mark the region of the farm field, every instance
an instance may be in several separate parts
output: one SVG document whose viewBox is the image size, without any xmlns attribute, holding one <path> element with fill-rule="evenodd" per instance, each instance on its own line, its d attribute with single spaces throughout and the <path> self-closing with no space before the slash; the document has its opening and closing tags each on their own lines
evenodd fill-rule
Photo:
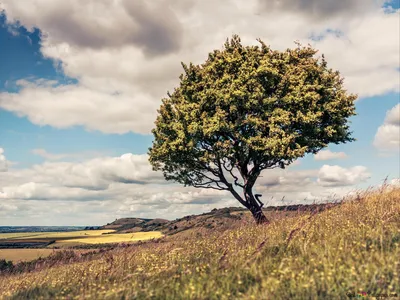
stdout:
<svg viewBox="0 0 400 300">
<path fill-rule="evenodd" d="M 84 237 L 64 240 L 56 241 L 57 242 L 48 246 L 52 248 L 54 247 L 67 248 L 71 246 L 76 246 L 82 244 L 100 244 L 121 243 L 125 243 L 134 242 L 142 240 L 146 240 L 154 238 L 158 238 L 162 237 L 162 233 L 157 231 L 153 232 L 145 232 L 113 234 L 97 235 L 93 235 L 89 237 Z"/>
<path fill-rule="evenodd" d="M 12 261 L 14 263 L 30 261 L 40 258 L 45 258 L 57 252 L 63 250 L 53 249 L 0 249 L 0 260 Z M 94 250 L 88 250 L 80 249 L 78 250 L 72 250 L 76 253 L 83 253 L 88 252 Z"/>
<path fill-rule="evenodd" d="M 43 258 L 48 256 L 53 253 L 54 253 L 54 250 L 50 249 L 0 249 L 0 260 L 4 259 L 10 261 L 14 263 L 24 261 L 30 261 L 41 257 Z"/>
<path fill-rule="evenodd" d="M 124 242 L 126 243 L 162 237 L 162 233 L 158 231 L 131 233 L 112 233 L 116 230 L 87 230 L 83 231 L 61 232 L 22 233 L 8 233 L 0 234 L 0 247 L 5 248 L 29 248 L 33 247 L 40 248 L 67 248 L 87 244 L 101 244 L 120 243 Z M 33 256 L 38 252 L 31 252 Z"/>
<path fill-rule="evenodd" d="M 109 233 L 114 232 L 114 230 L 86 230 L 82 231 L 60 232 L 41 232 L 19 233 L 0 233 L 0 240 L 9 240 L 30 239 L 49 239 L 70 238 L 74 238 L 90 236 L 97 236 Z"/>
</svg>

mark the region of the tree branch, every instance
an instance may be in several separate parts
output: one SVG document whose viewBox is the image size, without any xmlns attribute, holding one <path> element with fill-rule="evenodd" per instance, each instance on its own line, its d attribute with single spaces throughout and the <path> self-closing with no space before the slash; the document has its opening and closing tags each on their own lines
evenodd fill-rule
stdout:
<svg viewBox="0 0 400 300">
<path fill-rule="evenodd" d="M 239 187 L 244 188 L 244 185 L 238 182 L 239 180 L 239 179 L 235 174 L 234 176 L 233 170 L 233 166 L 230 167 L 232 168 L 228 168 L 226 165 L 225 159 L 224 161 L 223 159 L 224 163 L 222 165 L 226 171 L 230 173 L 230 174 L 234 179 L 234 184 Z"/>
<path fill-rule="evenodd" d="M 210 184 L 209 184 L 205 186 L 202 184 L 193 184 L 193 187 L 199 188 L 212 189 L 223 191 L 229 191 L 229 189 L 227 188 L 220 187 L 217 183 L 217 187 L 213 186 Z"/>
<path fill-rule="evenodd" d="M 229 190 L 236 199 L 243 205 L 248 208 L 248 203 L 245 201 L 243 199 L 235 190 L 232 185 L 232 184 L 227 181 L 223 173 L 223 172 L 220 160 L 221 159 L 217 158 L 217 165 L 220 172 L 220 178 L 223 183 L 229 188 Z"/>
</svg>

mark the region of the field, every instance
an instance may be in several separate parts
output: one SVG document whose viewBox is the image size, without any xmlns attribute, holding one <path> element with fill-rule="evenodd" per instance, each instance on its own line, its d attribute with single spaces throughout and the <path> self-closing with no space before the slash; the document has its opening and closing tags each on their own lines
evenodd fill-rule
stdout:
<svg viewBox="0 0 400 300">
<path fill-rule="evenodd" d="M 114 230 L 85 230 L 83 231 L 59 232 L 41 232 L 19 233 L 0 233 L 0 240 L 7 240 L 36 239 L 54 239 L 75 238 L 90 236 L 97 236 L 108 233 L 114 232 Z"/>
<path fill-rule="evenodd" d="M 155 238 L 158 238 L 162 236 L 161 232 L 143 232 L 124 234 L 113 234 L 114 230 L 87 230 L 85 231 L 59 232 L 43 232 L 21 233 L 0 233 L 0 246 L 6 247 L 10 244 L 10 248 L 4 249 L 0 249 L 0 260 L 4 259 L 14 263 L 34 260 L 40 258 L 44 258 L 53 254 L 60 248 L 65 249 L 76 246 L 88 245 L 122 243 L 128 243 Z M 43 248 L 36 248 L 28 249 L 32 246 L 43 246 Z M 80 250 L 73 250 L 83 254 L 86 251 Z M 27 248 L 12 248 L 16 245 Z M 54 241 L 50 244 L 47 244 L 51 241 Z"/>
<path fill-rule="evenodd" d="M 86 230 L 84 231 L 58 232 L 48 232 L 16 233 L 0 233 L 0 258 L 2 260 L 1 252 L 6 253 L 12 253 L 10 252 L 5 252 L 2 248 L 15 251 L 16 252 L 12 256 L 22 261 L 28 260 L 29 258 L 37 256 L 35 253 L 40 253 L 39 249 L 19 249 L 22 248 L 68 248 L 78 246 L 87 245 L 121 243 L 128 243 L 155 238 L 161 237 L 162 233 L 157 231 L 130 233 L 114 233 L 116 230 Z M 40 249 L 41 253 L 49 255 L 52 250 Z"/>
<path fill-rule="evenodd" d="M 53 249 L 0 249 L 0 260 L 4 259 L 8 261 L 12 261 L 14 264 L 20 262 L 25 262 L 35 260 L 39 258 L 45 258 L 51 255 L 55 255 L 57 251 L 61 251 L 63 250 Z M 93 251 L 91 250 L 74 250 L 74 252 L 79 253 L 83 253 Z"/>
<path fill-rule="evenodd" d="M 10 261 L 17 262 L 24 261 L 28 261 L 32 260 L 37 259 L 40 257 L 44 258 L 50 255 L 55 251 L 51 249 L 0 249 L 0 260 L 3 259 Z"/>
<path fill-rule="evenodd" d="M 400 188 L 383 188 L 375 191 L 370 190 L 359 194 L 341 204 L 317 213 L 310 212 L 296 216 L 276 219 L 269 225 L 244 224 L 237 228 L 223 230 L 200 228 L 164 237 L 157 240 L 122 246 L 91 256 L 70 255 L 57 261 L 51 255 L 31 272 L 7 272 L 0 276 L 0 298 L 21 299 L 232 299 L 346 299 L 359 296 L 368 299 L 384 295 L 400 296 Z"/>
<path fill-rule="evenodd" d="M 64 248 L 73 245 L 75 246 L 81 244 L 99 244 L 122 243 L 126 243 L 133 242 L 141 240 L 146 240 L 154 238 L 158 238 L 162 237 L 162 232 L 138 232 L 136 233 L 109 234 L 101 235 L 93 235 L 89 237 L 81 238 L 77 238 L 57 241 L 53 244 L 49 245 L 49 247 L 60 247 Z"/>
</svg>

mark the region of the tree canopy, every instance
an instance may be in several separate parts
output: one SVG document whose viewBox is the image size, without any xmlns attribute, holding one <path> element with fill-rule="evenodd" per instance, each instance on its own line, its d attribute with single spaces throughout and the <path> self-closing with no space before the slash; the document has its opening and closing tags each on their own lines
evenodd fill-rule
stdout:
<svg viewBox="0 0 400 300">
<path fill-rule="evenodd" d="M 343 86 L 343 80 L 339 72 L 328 68 L 324 56 L 315 58 L 317 51 L 310 46 L 305 47 L 297 43 L 295 48 L 282 51 L 273 50 L 259 39 L 260 46 L 243 46 L 239 37 L 235 35 L 226 41 L 222 50 L 215 50 L 209 54 L 205 63 L 198 65 L 181 63 L 185 72 L 180 76 L 180 85 L 162 101 L 153 131 L 154 139 L 153 144 L 149 151 L 150 161 L 155 170 L 161 170 L 167 180 L 172 180 L 189 186 L 230 191 L 241 204 L 251 210 L 257 221 L 262 222 L 266 221 L 261 210 L 262 204 L 254 197 L 252 189 L 260 173 L 266 169 L 283 168 L 308 153 L 316 153 L 331 143 L 337 144 L 353 141 L 347 119 L 355 113 L 354 101 L 358 96 L 347 93 Z"/>
</svg>

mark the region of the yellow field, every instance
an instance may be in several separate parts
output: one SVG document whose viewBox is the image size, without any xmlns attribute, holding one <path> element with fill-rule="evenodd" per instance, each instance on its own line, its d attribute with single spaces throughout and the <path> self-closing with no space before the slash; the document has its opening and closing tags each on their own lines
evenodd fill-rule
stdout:
<svg viewBox="0 0 400 300">
<path fill-rule="evenodd" d="M 157 231 L 149 232 L 125 233 L 112 233 L 116 230 L 88 230 L 84 231 L 58 232 L 8 233 L 0 234 L 0 242 L 7 243 L 43 243 L 41 247 L 45 247 L 51 240 L 56 242 L 47 246 L 47 249 L 16 249 L 2 250 L 4 258 L 10 257 L 19 259 L 21 256 L 25 260 L 35 259 L 42 254 L 47 256 L 52 252 L 51 248 L 68 248 L 85 244 L 99 244 L 120 243 L 125 242 L 127 243 L 161 237 L 162 233 Z M 0 259 L 3 259 L 2 255 L 0 255 Z M 15 254 L 12 253 L 14 250 Z"/>
<path fill-rule="evenodd" d="M 60 248 L 64 249 L 85 244 L 97 244 L 120 243 L 124 242 L 128 243 L 143 240 L 162 237 L 162 233 L 157 231 L 151 232 L 123 233 L 124 234 L 112 233 L 116 230 L 85 230 L 83 231 L 58 232 L 4 233 L 0 233 L 0 241 L 16 243 L 43 242 L 45 243 L 52 240 L 57 241 L 46 248 L 36 249 L 0 249 L 0 259 L 10 260 L 14 262 L 23 261 L 28 261 L 36 259 L 40 257 L 46 257 L 56 250 L 51 248 Z"/>
<path fill-rule="evenodd" d="M 16 262 L 25 261 L 30 261 L 38 258 L 41 257 L 43 258 L 48 256 L 54 252 L 56 250 L 48 249 L 0 249 L 0 260 L 3 259 L 10 261 Z"/>
<path fill-rule="evenodd" d="M 69 238 L 74 238 L 90 236 L 99 236 L 105 233 L 110 233 L 116 230 L 85 230 L 83 231 L 58 232 L 43 232 L 21 233 L 0 233 L 0 240 L 9 240 L 32 239 L 48 239 Z"/>
<path fill-rule="evenodd" d="M 110 234 L 88 237 L 77 238 L 58 241 L 48 247 L 58 247 L 73 246 L 81 244 L 99 244 L 116 243 L 129 242 L 133 242 L 141 240 L 146 240 L 154 238 L 158 238 L 162 237 L 162 233 L 157 231 L 150 232 L 139 232 L 135 233 L 115 234 Z"/>
<path fill-rule="evenodd" d="M 40 233 L 35 232 L 30 233 L 28 232 L 23 232 L 21 233 L 0 233 L 0 240 L 5 240 L 17 238 L 24 237 L 31 237 Z"/>
</svg>

